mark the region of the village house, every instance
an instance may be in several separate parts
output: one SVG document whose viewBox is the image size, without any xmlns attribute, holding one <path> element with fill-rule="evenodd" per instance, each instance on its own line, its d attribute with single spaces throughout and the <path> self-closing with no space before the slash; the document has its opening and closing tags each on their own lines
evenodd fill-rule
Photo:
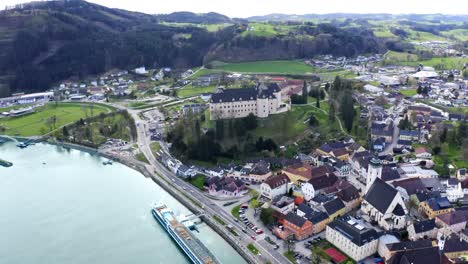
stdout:
<svg viewBox="0 0 468 264">
<path fill-rule="evenodd" d="M 432 158 L 432 154 L 427 148 L 423 147 L 419 147 L 415 149 L 415 154 L 416 158 L 426 159 L 430 159 Z"/>
<path fill-rule="evenodd" d="M 446 239 L 442 242 L 443 251 L 446 256 L 451 259 L 455 259 L 468 255 L 468 242 L 455 235 L 453 235 Z"/>
<path fill-rule="evenodd" d="M 281 96 L 281 91 L 279 87 L 276 83 L 271 83 L 267 84 L 263 83 L 259 83 L 255 88 L 227 89 L 212 95 L 210 102 L 210 116 L 211 120 L 238 118 L 245 117 L 252 113 L 254 115 L 261 118 L 269 117 L 269 115 L 287 111 L 290 109 L 290 102 L 283 102 Z"/>
<path fill-rule="evenodd" d="M 406 241 L 386 244 L 383 248 L 380 253 L 382 258 L 386 260 L 390 260 L 393 256 L 401 252 L 406 252 L 410 251 L 423 249 L 428 248 L 433 248 L 434 246 L 431 240 L 427 240 L 410 241 Z"/>
<path fill-rule="evenodd" d="M 286 215 L 294 210 L 295 203 L 294 202 L 294 198 L 286 196 L 282 196 L 274 199 L 271 204 L 271 208 L 277 212 L 283 215 Z"/>
<path fill-rule="evenodd" d="M 330 223 L 326 228 L 326 240 L 331 243 L 354 260 L 359 261 L 368 257 L 376 253 L 377 251 L 379 234 L 376 230 L 365 223 L 350 216 L 345 216 Z"/>
<path fill-rule="evenodd" d="M 452 205 L 450 203 L 447 198 L 443 197 L 439 197 L 441 198 L 432 198 L 425 201 L 421 202 L 419 206 L 419 210 L 425 214 L 429 219 L 432 219 L 440 215 L 452 212 L 454 209 Z"/>
<path fill-rule="evenodd" d="M 336 219 L 344 215 L 346 211 L 345 208 L 346 210 L 344 203 L 338 198 L 336 198 L 332 200 L 323 204 L 324 213 L 325 212 L 326 212 L 331 222 L 332 221 Z"/>
<path fill-rule="evenodd" d="M 282 239 L 285 240 L 293 238 L 297 240 L 302 240 L 306 239 L 311 236 L 312 236 L 313 232 L 313 226 L 311 222 L 304 218 L 290 211 L 286 216 L 283 221 L 283 231 L 279 228 L 275 228 L 273 232 L 277 235 Z"/>
<path fill-rule="evenodd" d="M 413 241 L 423 239 L 435 239 L 437 235 L 438 229 L 435 222 L 435 219 L 430 219 L 426 220 L 418 221 L 412 223 L 412 224 L 407 227 L 408 234 L 408 238 Z"/>
<path fill-rule="evenodd" d="M 468 211 L 465 207 L 465 209 L 451 210 L 453 211 L 443 214 L 439 215 L 435 218 L 436 224 L 445 235 L 449 235 L 453 233 L 457 233 L 463 231 L 466 227 L 468 219 Z"/>
<path fill-rule="evenodd" d="M 210 195 L 224 197 L 241 197 L 246 188 L 243 182 L 234 179 L 230 177 L 218 178 L 220 177 L 213 177 L 208 179 L 207 183 L 208 187 L 208 192 Z"/>
<path fill-rule="evenodd" d="M 289 189 L 289 183 L 290 183 L 289 179 L 285 174 L 281 174 L 281 175 L 272 176 L 260 185 L 260 194 L 265 197 L 271 200 L 272 200 L 277 197 L 283 195 L 287 193 Z"/>
</svg>

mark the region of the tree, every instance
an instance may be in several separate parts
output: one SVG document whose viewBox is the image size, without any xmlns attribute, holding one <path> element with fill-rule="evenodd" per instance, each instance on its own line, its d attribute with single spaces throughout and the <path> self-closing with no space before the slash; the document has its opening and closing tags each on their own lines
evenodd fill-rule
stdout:
<svg viewBox="0 0 468 264">
<path fill-rule="evenodd" d="M 457 131 L 457 135 L 460 145 L 462 142 L 462 141 L 468 137 L 468 126 L 466 121 L 461 121 L 459 125 Z"/>
<path fill-rule="evenodd" d="M 315 116 L 316 115 L 312 114 L 311 115 L 309 119 L 309 126 L 315 126 L 319 124 L 319 122 Z"/>
<path fill-rule="evenodd" d="M 293 188 L 290 188 L 288 192 L 288 196 L 292 197 L 293 195 Z"/>
<path fill-rule="evenodd" d="M 329 121 L 333 123 L 334 121 L 335 123 L 335 107 L 332 101 L 330 101 L 330 107 L 329 111 L 328 116 Z"/>
<path fill-rule="evenodd" d="M 468 69 L 464 69 L 462 74 L 463 78 L 468 79 Z"/>
<path fill-rule="evenodd" d="M 347 91 L 341 102 L 340 110 L 340 114 L 344 122 L 344 125 L 347 131 L 350 132 L 353 126 L 354 119 L 355 115 L 354 104 L 354 100 L 349 91 Z"/>
<path fill-rule="evenodd" d="M 248 130 L 253 130 L 257 128 L 258 124 L 257 118 L 253 113 L 249 113 L 249 115 L 247 117 L 243 118 L 244 124 L 245 122 L 245 128 Z"/>
<path fill-rule="evenodd" d="M 446 139 L 447 139 L 447 135 L 448 131 L 447 127 L 444 127 L 442 133 L 440 135 L 440 141 L 441 143 L 445 143 Z"/>
<path fill-rule="evenodd" d="M 219 140 L 223 140 L 224 138 L 224 124 L 223 120 L 216 120 L 215 124 L 216 130 L 216 139 Z"/>
<path fill-rule="evenodd" d="M 303 84 L 302 95 L 302 102 L 303 104 L 307 104 L 308 102 L 308 89 L 306 81 L 305 80 Z"/>
<path fill-rule="evenodd" d="M 380 96 L 375 99 L 375 104 L 379 106 L 383 107 L 387 104 L 387 100 L 386 97 L 382 96 Z"/>
<path fill-rule="evenodd" d="M 319 97 L 321 96 L 317 96 L 316 101 L 316 107 L 319 108 L 320 108 L 320 98 Z"/>
<path fill-rule="evenodd" d="M 64 137 L 68 138 L 69 136 L 69 132 L 67 128 L 67 126 L 64 126 L 62 130 L 62 133 Z"/>
<path fill-rule="evenodd" d="M 261 210 L 260 217 L 261 221 L 267 226 L 272 225 L 275 221 L 273 214 L 274 214 L 274 210 L 270 208 L 264 208 Z"/>
</svg>

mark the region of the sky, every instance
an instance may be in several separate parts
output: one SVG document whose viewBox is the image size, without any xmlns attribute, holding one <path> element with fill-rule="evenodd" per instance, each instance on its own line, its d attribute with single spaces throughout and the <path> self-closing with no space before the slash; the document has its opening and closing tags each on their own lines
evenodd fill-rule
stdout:
<svg viewBox="0 0 468 264">
<path fill-rule="evenodd" d="M 249 16 L 264 15 L 273 13 L 294 14 L 309 14 L 313 13 L 317 14 L 332 13 L 381 13 L 404 14 L 412 13 L 421 14 L 437 13 L 448 14 L 468 14 L 468 0 L 233 0 L 120 0 L 88 0 L 91 2 L 114 8 L 118 8 L 152 14 L 158 14 L 169 13 L 177 11 L 189 11 L 197 13 L 216 12 L 232 17 L 244 18 Z M 18 0 L 0 0 L 0 7 L 8 6 L 30 1 Z"/>
</svg>

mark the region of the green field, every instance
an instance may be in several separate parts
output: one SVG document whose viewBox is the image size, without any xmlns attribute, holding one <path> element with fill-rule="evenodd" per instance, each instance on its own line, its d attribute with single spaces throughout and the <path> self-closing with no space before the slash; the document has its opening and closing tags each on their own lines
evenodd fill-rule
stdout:
<svg viewBox="0 0 468 264">
<path fill-rule="evenodd" d="M 193 185 L 197 187 L 199 189 L 203 191 L 204 190 L 204 186 L 206 181 L 206 177 L 203 175 L 196 175 L 196 176 L 190 179 L 189 182 Z"/>
<path fill-rule="evenodd" d="M 199 87 L 194 87 L 190 85 L 189 85 L 185 87 L 177 90 L 177 95 L 182 98 L 185 98 L 193 96 L 198 95 L 205 93 L 212 93 L 214 92 L 216 88 L 215 86 Z"/>
<path fill-rule="evenodd" d="M 55 103 L 50 103 L 42 107 L 37 108 L 34 113 L 25 116 L 0 119 L 0 127 L 3 127 L 4 131 L 0 133 L 8 135 L 23 136 L 37 136 L 46 134 L 67 124 L 73 123 L 81 118 L 84 118 L 98 115 L 101 113 L 105 113 L 113 111 L 113 108 L 99 104 L 94 104 L 94 105 L 82 103 L 59 103 L 56 107 Z M 56 119 L 55 124 L 52 120 L 55 115 Z"/>
<path fill-rule="evenodd" d="M 463 64 L 466 63 L 466 59 L 459 57 L 435 57 L 431 59 L 427 60 L 419 60 L 417 55 L 408 53 L 391 51 L 386 54 L 383 64 L 393 64 L 409 66 L 417 67 L 419 64 L 423 64 L 424 66 L 428 66 L 433 67 L 437 70 L 452 69 L 456 68 L 461 69 L 463 68 Z"/>
<path fill-rule="evenodd" d="M 417 93 L 416 89 L 407 89 L 405 90 L 400 90 L 400 93 L 404 95 L 405 96 L 410 97 L 416 95 Z"/>
<path fill-rule="evenodd" d="M 236 206 L 231 210 L 231 214 L 237 219 L 240 220 L 239 210 L 241 206 L 241 204 L 240 204 Z"/>
<path fill-rule="evenodd" d="M 217 66 L 216 69 L 233 72 L 252 73 L 266 73 L 289 74 L 300 74 L 313 73 L 314 69 L 310 66 L 300 61 L 285 61 L 281 60 L 279 61 L 259 61 L 253 62 L 233 63 L 229 63 Z"/>
<path fill-rule="evenodd" d="M 446 36 L 455 38 L 461 41 L 468 41 L 468 29 L 456 29 L 448 31 L 441 33 Z"/>
</svg>

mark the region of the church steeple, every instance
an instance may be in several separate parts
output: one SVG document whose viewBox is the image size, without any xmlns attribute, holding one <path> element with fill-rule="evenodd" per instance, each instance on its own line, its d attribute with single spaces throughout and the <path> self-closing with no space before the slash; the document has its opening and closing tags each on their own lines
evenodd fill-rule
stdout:
<svg viewBox="0 0 468 264">
<path fill-rule="evenodd" d="M 367 173 L 366 182 L 366 188 L 365 192 L 366 194 L 374 182 L 376 178 L 380 178 L 381 180 L 382 174 L 382 166 L 381 162 L 378 158 L 374 157 L 375 158 L 372 158 L 369 164 Z"/>
</svg>

